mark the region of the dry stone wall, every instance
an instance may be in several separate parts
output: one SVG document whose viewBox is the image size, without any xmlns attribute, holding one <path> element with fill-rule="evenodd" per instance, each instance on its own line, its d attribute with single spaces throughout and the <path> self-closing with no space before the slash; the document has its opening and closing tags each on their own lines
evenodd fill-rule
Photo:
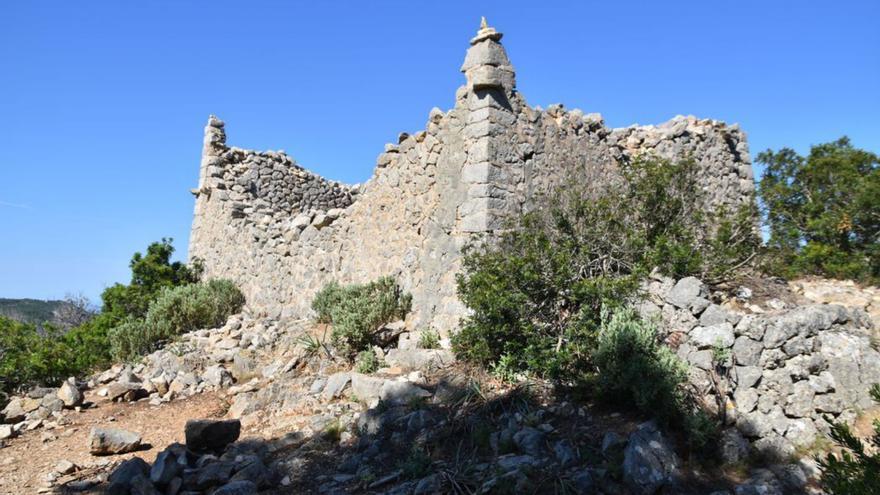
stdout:
<svg viewBox="0 0 880 495">
<path fill-rule="evenodd" d="M 771 456 L 785 458 L 811 446 L 830 431 L 828 419 L 851 424 L 858 414 L 874 406 L 869 393 L 871 385 L 880 382 L 880 353 L 871 344 L 872 321 L 864 310 L 835 304 L 810 304 L 757 315 L 710 302 L 707 287 L 694 277 L 676 281 L 659 277 L 649 283 L 646 291 L 648 298 L 641 306 L 642 316 L 659 318 L 669 335 L 667 340 L 689 365 L 689 380 L 699 396 L 708 399 L 704 405 L 730 426 L 724 435 L 720 451 L 729 462 L 741 460 L 752 450 Z"/>
<path fill-rule="evenodd" d="M 462 249 L 467 243 L 490 236 L 504 225 L 505 219 L 535 206 L 536 198 L 569 179 L 600 184 L 615 180 L 621 164 L 644 152 L 672 159 L 692 157 L 700 164 L 701 184 L 707 195 L 707 208 L 752 202 L 754 185 L 745 135 L 737 126 L 680 116 L 663 125 L 609 129 L 598 114 L 589 114 L 555 105 L 545 110 L 529 106 L 515 86 L 515 72 L 500 41 L 502 34 L 484 24 L 471 42 L 461 69 L 468 82 L 457 91 L 455 107 L 446 112 L 432 109 L 425 130 L 400 136 L 397 144 L 388 144 L 379 156 L 373 176 L 361 187 L 350 187 L 323 179 L 304 170 L 283 153 L 249 151 L 227 146 L 224 124 L 212 116 L 206 130 L 189 254 L 204 261 L 208 276 L 231 278 L 241 286 L 252 308 L 270 315 L 306 315 L 314 293 L 329 281 L 364 282 L 385 275 L 393 275 L 414 298 L 409 326 L 432 326 L 444 334 L 454 329 L 465 310 L 455 295 L 455 276 L 460 267 Z"/>
</svg>

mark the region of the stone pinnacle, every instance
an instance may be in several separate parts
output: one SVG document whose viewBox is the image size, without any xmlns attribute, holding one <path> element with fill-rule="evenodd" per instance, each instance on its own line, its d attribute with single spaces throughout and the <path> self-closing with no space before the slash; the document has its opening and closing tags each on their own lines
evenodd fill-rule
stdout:
<svg viewBox="0 0 880 495">
<path fill-rule="evenodd" d="M 481 19 L 481 24 L 476 36 L 470 40 L 470 44 L 474 45 L 487 39 L 497 42 L 502 38 L 503 34 L 497 31 L 493 27 L 489 27 L 484 16 Z"/>
</svg>

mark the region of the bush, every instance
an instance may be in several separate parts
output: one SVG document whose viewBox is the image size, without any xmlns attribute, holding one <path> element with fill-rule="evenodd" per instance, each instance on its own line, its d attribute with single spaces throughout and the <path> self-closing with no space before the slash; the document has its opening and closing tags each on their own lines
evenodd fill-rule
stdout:
<svg viewBox="0 0 880 495">
<path fill-rule="evenodd" d="M 55 328 L 48 324 L 42 328 L 46 335 L 41 335 L 34 324 L 23 323 L 0 316 L 0 391 L 7 393 L 16 391 L 23 386 L 39 383 L 56 384 L 66 377 L 72 370 L 69 349 L 62 345 Z"/>
<path fill-rule="evenodd" d="M 381 362 L 374 351 L 371 349 L 362 351 L 357 354 L 355 368 L 358 373 L 367 374 L 373 373 L 381 367 Z"/>
<path fill-rule="evenodd" d="M 332 322 L 332 311 L 339 306 L 346 293 L 342 286 L 335 282 L 330 282 L 320 291 L 315 296 L 312 305 L 313 310 L 317 313 L 316 322 L 321 323 L 328 324 Z"/>
<path fill-rule="evenodd" d="M 108 338 L 111 356 L 117 360 L 130 360 L 135 358 L 150 351 L 154 345 L 153 334 L 148 328 L 142 319 L 131 318 L 114 326 L 108 333 Z"/>
<path fill-rule="evenodd" d="M 825 458 L 817 457 L 818 462 L 823 470 L 821 477 L 821 486 L 832 495 L 863 495 L 876 494 L 880 485 L 880 420 L 875 419 L 873 423 L 874 435 L 868 441 L 871 446 L 867 446 L 850 431 L 846 424 L 833 422 L 833 418 L 827 418 L 832 425 L 830 435 L 834 443 L 841 448 L 840 454 L 828 453 Z M 880 402 L 880 385 L 874 384 L 870 392 L 872 397 L 875 401 Z"/>
<path fill-rule="evenodd" d="M 440 349 L 440 336 L 438 332 L 432 329 L 428 329 L 421 332 L 418 344 L 420 348 L 425 349 Z"/>
<path fill-rule="evenodd" d="M 383 277 L 375 281 L 365 284 L 352 284 L 344 287 L 332 282 L 316 294 L 312 307 L 317 314 L 317 321 L 332 324 L 332 342 L 349 360 L 354 359 L 358 352 L 368 349 L 374 344 L 377 331 L 384 325 L 393 321 L 404 318 L 411 308 L 411 296 L 402 292 L 392 277 Z"/>
<path fill-rule="evenodd" d="M 770 272 L 785 277 L 816 275 L 877 283 L 880 279 L 880 200 L 880 158 L 875 154 L 853 147 L 847 137 L 813 147 L 806 158 L 787 148 L 776 152 L 768 150 L 758 155 L 757 160 L 766 167 L 758 188 L 769 232 L 766 267 Z"/>
<path fill-rule="evenodd" d="M 212 280 L 206 283 L 192 284 L 174 288 L 165 288 L 150 306 L 144 320 L 131 318 L 111 331 L 109 336 L 112 355 L 118 359 L 130 359 L 149 352 L 162 342 L 170 340 L 183 333 L 202 328 L 212 328 L 222 325 L 230 315 L 240 311 L 245 302 L 242 294 L 233 283 L 227 280 Z"/>
<path fill-rule="evenodd" d="M 115 315 L 120 321 L 129 317 L 140 318 L 144 317 L 150 305 L 163 289 L 186 285 L 198 282 L 202 272 L 201 262 L 197 260 L 190 266 L 179 262 L 171 262 L 170 258 L 174 251 L 171 239 L 164 238 L 159 242 L 155 242 L 149 245 L 145 254 L 136 251 L 129 264 L 132 274 L 130 285 L 116 284 L 106 289 L 102 294 L 103 307 L 101 312 Z"/>
<path fill-rule="evenodd" d="M 630 307 L 604 316 L 594 357 L 597 372 L 594 381 L 599 397 L 607 402 L 633 407 L 643 413 L 656 418 L 663 424 L 683 432 L 692 449 L 700 450 L 708 446 L 718 433 L 718 423 L 695 405 L 694 399 L 685 389 L 687 378 L 687 365 L 668 347 L 659 342 L 655 325 L 638 317 Z"/>
<path fill-rule="evenodd" d="M 154 346 L 157 337 L 163 339 L 195 321 L 216 321 L 216 315 L 223 310 L 222 306 L 241 307 L 240 294 L 226 282 L 212 285 L 211 291 L 217 292 L 209 305 L 196 307 L 186 305 L 193 299 L 184 298 L 166 302 L 165 314 L 170 318 L 156 316 L 153 320 L 161 323 L 161 330 L 157 331 L 146 325 L 147 312 L 160 293 L 195 283 L 201 274 L 201 264 L 196 260 L 192 265 L 169 261 L 174 249 L 169 238 L 149 245 L 145 255 L 135 252 L 130 263 L 132 274 L 130 285 L 116 284 L 102 292 L 102 311 L 93 318 L 84 300 L 70 301 L 65 308 L 68 314 L 62 320 L 63 328 L 50 325 L 40 328 L 0 318 L 0 391 L 8 393 L 31 385 L 56 385 L 66 377 L 85 373 L 109 364 L 114 356 L 132 357 Z M 86 321 L 68 330 L 68 324 Z M 179 303 L 181 308 L 170 308 Z"/>
<path fill-rule="evenodd" d="M 591 355 L 595 347 L 602 307 L 612 311 L 633 301 L 641 279 L 655 267 L 672 276 L 697 275 L 706 279 L 723 278 L 752 259 L 758 243 L 752 207 L 746 204 L 732 216 L 723 211 L 704 213 L 704 196 L 697 184 L 697 168 L 691 160 L 672 162 L 644 157 L 624 166 L 622 182 L 599 191 L 575 184 L 560 190 L 540 206 L 518 220 L 494 242 L 464 251 L 463 272 L 458 278 L 458 294 L 474 314 L 464 320 L 461 331 L 453 337 L 453 349 L 462 359 L 491 367 L 505 356 L 504 370 L 575 380 L 591 369 Z"/>
<path fill-rule="evenodd" d="M 631 309 L 623 309 L 603 319 L 594 358 L 597 371 L 597 388 L 603 398 L 611 402 L 634 405 L 637 410 L 651 413 L 667 421 L 677 416 L 683 399 L 682 386 L 687 376 L 687 365 L 679 359 L 670 348 L 659 343 L 655 326 L 637 317 Z"/>
</svg>

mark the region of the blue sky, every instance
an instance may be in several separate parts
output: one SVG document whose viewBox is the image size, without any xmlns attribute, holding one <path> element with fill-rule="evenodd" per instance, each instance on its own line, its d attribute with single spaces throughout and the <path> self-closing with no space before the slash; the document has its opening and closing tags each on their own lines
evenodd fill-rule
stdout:
<svg viewBox="0 0 880 495">
<path fill-rule="evenodd" d="M 432 106 L 448 109 L 463 78 L 458 69 L 482 14 L 505 35 L 503 42 L 517 71 L 518 87 L 532 105 L 560 104 L 602 114 L 610 126 L 658 123 L 682 113 L 740 123 L 748 133 L 752 152 L 787 146 L 806 153 L 810 145 L 848 135 L 857 146 L 880 152 L 880 1 L 804 2 L 485 2 L 463 1 L 423 2 L 168 1 L 136 2 L 21 1 L 0 3 L 0 232 L 0 297 L 56 298 L 77 291 L 96 299 L 105 286 L 127 279 L 131 253 L 164 236 L 174 237 L 179 257 L 185 257 L 193 203 L 188 190 L 196 184 L 203 125 L 211 112 L 226 120 L 229 144 L 254 149 L 284 149 L 306 167 L 333 179 L 359 183 L 370 176 L 377 153 L 400 132 L 422 129 Z"/>
</svg>

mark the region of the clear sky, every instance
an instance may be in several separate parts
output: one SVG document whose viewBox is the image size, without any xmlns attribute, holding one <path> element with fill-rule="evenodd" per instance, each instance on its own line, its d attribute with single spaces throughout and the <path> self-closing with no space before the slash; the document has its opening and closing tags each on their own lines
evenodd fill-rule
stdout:
<svg viewBox="0 0 880 495">
<path fill-rule="evenodd" d="M 252 149 L 284 149 L 306 167 L 335 180 L 362 182 L 370 176 L 377 154 L 402 131 L 422 130 L 431 107 L 450 108 L 463 77 L 458 70 L 481 15 L 505 35 L 503 42 L 517 72 L 518 88 L 532 105 L 558 104 L 602 114 L 610 126 L 659 123 L 681 113 L 739 123 L 747 131 L 753 156 L 763 149 L 788 146 L 805 153 L 810 145 L 849 135 L 856 146 L 880 152 L 880 5 L 878 1 L 597 2 L 511 1 L 373 2 L 213 1 L 35 1 L 0 2 L 0 297 L 54 298 L 80 291 L 95 300 L 105 286 L 127 279 L 131 253 L 164 236 L 174 237 L 179 257 L 185 257 L 193 204 L 189 189 L 196 185 L 203 126 L 212 112 L 226 121 L 229 144 Z"/>
</svg>

